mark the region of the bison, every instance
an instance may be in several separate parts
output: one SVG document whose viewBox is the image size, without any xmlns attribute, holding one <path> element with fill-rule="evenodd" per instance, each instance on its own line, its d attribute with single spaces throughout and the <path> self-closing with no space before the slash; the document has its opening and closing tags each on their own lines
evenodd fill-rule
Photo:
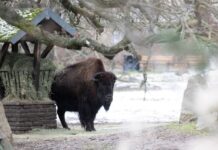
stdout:
<svg viewBox="0 0 218 150">
<path fill-rule="evenodd" d="M 86 60 L 69 66 L 65 68 L 60 72 L 55 75 L 54 80 L 51 85 L 50 98 L 56 102 L 57 108 L 57 113 L 62 124 L 63 128 L 69 129 L 64 116 L 66 111 L 71 111 L 78 112 L 80 122 L 82 127 L 87 131 L 95 131 L 94 124 L 94 120 L 99 109 L 100 109 L 102 105 L 107 112 L 110 106 L 113 99 L 113 90 L 116 79 L 116 77 L 113 73 L 105 71 L 103 64 L 101 60 L 96 58 L 90 58 Z"/>
</svg>

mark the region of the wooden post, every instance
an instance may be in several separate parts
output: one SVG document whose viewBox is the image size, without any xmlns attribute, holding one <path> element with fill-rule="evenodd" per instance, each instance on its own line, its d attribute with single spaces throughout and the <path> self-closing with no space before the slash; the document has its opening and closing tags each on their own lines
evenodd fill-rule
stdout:
<svg viewBox="0 0 218 150">
<path fill-rule="evenodd" d="M 30 50 L 27 43 L 22 41 L 21 40 L 21 45 L 23 49 L 24 50 L 26 55 L 31 55 Z"/>
<path fill-rule="evenodd" d="M 39 83 L 40 67 L 40 49 L 41 47 L 39 42 L 37 41 L 34 46 L 34 55 L 33 70 L 33 83 L 38 94 L 39 87 Z"/>
<path fill-rule="evenodd" d="M 42 53 L 41 56 L 41 58 L 45 58 L 52 49 L 54 46 L 55 45 L 48 45 Z"/>
<path fill-rule="evenodd" d="M 1 68 L 5 58 L 6 54 L 8 50 L 9 46 L 10 43 L 6 42 L 5 42 L 2 47 L 2 48 L 0 52 L 0 68 Z"/>
<path fill-rule="evenodd" d="M 16 44 L 12 44 L 12 53 L 18 53 L 18 43 L 14 43 Z"/>
</svg>

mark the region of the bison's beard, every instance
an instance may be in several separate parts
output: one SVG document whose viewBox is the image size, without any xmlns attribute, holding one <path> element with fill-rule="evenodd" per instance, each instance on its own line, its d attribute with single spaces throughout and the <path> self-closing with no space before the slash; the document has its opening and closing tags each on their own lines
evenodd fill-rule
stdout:
<svg viewBox="0 0 218 150">
<path fill-rule="evenodd" d="M 102 106 L 104 106 L 105 111 L 108 111 L 110 107 L 110 104 L 106 103 Z"/>
</svg>

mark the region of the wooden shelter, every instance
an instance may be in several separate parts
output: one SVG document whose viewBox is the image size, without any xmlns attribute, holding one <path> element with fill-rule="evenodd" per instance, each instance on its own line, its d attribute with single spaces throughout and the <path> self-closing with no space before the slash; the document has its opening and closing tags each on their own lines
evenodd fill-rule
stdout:
<svg viewBox="0 0 218 150">
<path fill-rule="evenodd" d="M 25 54 L 34 58 L 33 67 L 33 82 L 37 92 L 39 88 L 40 61 L 40 58 L 45 58 L 47 55 L 52 49 L 54 45 L 49 45 L 44 49 L 42 49 L 41 44 L 38 40 L 34 38 L 29 35 L 25 32 L 15 27 L 10 25 L 6 22 L 0 18 L 0 42 L 3 43 L 0 53 L 0 68 L 1 68 L 7 54 L 16 54 L 20 52 Z M 72 37 L 75 35 L 76 31 L 74 27 L 72 27 L 62 19 L 61 18 L 58 14 L 54 12 L 49 8 L 44 9 L 38 8 L 36 9 L 16 10 L 17 12 L 27 20 L 31 21 L 33 25 L 39 26 L 41 28 L 51 33 L 55 33 Z M 23 50 L 19 50 L 20 47 Z M 32 47 L 34 48 L 32 50 L 31 47 Z M 30 47 L 30 45 L 34 45 L 32 46 Z"/>
</svg>

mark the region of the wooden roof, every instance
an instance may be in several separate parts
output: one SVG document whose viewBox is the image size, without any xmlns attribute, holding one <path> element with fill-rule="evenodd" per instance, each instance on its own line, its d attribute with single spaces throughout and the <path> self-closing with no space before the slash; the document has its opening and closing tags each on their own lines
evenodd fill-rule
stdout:
<svg viewBox="0 0 218 150">
<path fill-rule="evenodd" d="M 53 12 L 50 8 L 45 8 L 47 9 L 29 9 L 24 11 L 18 10 L 17 11 L 18 13 L 26 19 L 32 22 L 33 25 L 37 25 L 39 24 L 44 20 L 51 20 L 57 24 L 59 26 L 66 32 L 70 35 L 73 36 L 75 35 L 76 31 L 76 29 L 64 21 L 57 13 Z M 6 22 L 0 18 L 0 42 L 9 42 L 13 44 L 17 43 L 20 40 L 25 36 L 27 35 L 27 33 L 15 27 L 10 25 Z"/>
</svg>

